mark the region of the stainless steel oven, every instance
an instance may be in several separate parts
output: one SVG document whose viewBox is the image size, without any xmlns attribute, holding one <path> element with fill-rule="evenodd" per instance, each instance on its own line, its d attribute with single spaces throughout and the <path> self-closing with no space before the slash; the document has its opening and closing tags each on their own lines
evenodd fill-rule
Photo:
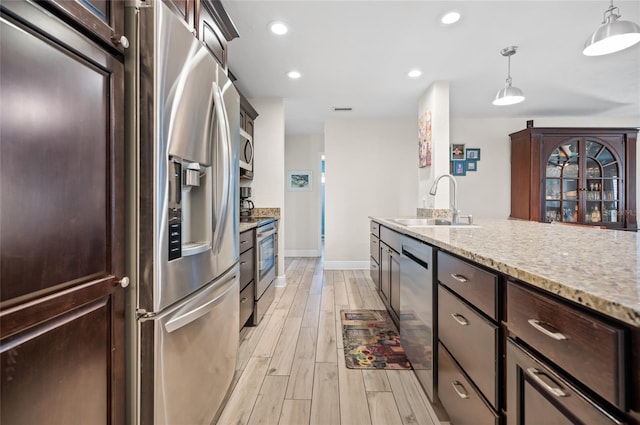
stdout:
<svg viewBox="0 0 640 425">
<path fill-rule="evenodd" d="M 276 222 L 272 221 L 258 227 L 256 231 L 256 257 L 255 280 L 256 284 L 255 289 L 254 320 L 254 325 L 258 324 L 273 301 L 275 294 L 275 289 L 274 285 L 276 264 L 275 265 L 276 242 Z"/>
</svg>

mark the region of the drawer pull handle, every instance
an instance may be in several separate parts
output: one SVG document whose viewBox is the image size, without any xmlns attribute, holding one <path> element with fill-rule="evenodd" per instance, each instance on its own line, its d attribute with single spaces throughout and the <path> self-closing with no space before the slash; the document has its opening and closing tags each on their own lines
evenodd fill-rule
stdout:
<svg viewBox="0 0 640 425">
<path fill-rule="evenodd" d="M 454 390 L 461 399 L 467 399 L 470 397 L 469 396 L 464 387 L 459 381 L 453 381 L 451 383 Z"/>
<path fill-rule="evenodd" d="M 554 382 L 557 387 L 553 387 L 545 382 L 540 375 L 543 375 L 553 382 L 553 380 L 545 373 L 537 369 L 532 367 L 533 368 L 527 368 L 527 374 L 533 379 L 547 391 L 557 397 L 566 397 L 570 395 L 567 392 L 563 390 Z"/>
<path fill-rule="evenodd" d="M 240 244 L 248 243 L 248 240 L 242 240 L 241 239 Z"/>
<path fill-rule="evenodd" d="M 456 313 L 452 313 L 451 315 L 456 322 L 463 326 L 468 326 L 469 324 L 468 320 L 463 316 L 460 314 Z"/>
<path fill-rule="evenodd" d="M 463 275 L 459 274 L 452 273 L 450 276 L 457 281 L 463 283 L 465 283 L 469 281 L 469 279 Z"/>
<path fill-rule="evenodd" d="M 242 299 L 241 297 L 240 303 L 242 304 L 248 301 L 248 298 L 244 297 Z"/>
<path fill-rule="evenodd" d="M 240 264 L 241 265 L 247 264 L 247 262 L 245 261 L 241 261 Z"/>
<path fill-rule="evenodd" d="M 569 339 L 561 333 L 552 331 L 548 329 L 543 326 L 542 322 L 534 319 L 528 319 L 528 323 L 537 330 L 542 333 L 549 337 L 559 341 Z"/>
</svg>

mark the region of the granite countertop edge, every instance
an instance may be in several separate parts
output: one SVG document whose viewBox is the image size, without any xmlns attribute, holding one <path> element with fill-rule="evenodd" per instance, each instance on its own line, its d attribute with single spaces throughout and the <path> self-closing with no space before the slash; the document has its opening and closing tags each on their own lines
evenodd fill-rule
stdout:
<svg viewBox="0 0 640 425">
<path fill-rule="evenodd" d="M 239 222 L 239 233 L 245 232 L 258 227 L 262 225 L 267 224 L 272 221 L 277 221 L 280 219 L 277 217 L 252 217 L 260 221 L 250 222 Z"/>
<path fill-rule="evenodd" d="M 394 222 L 392 218 L 368 217 L 372 220 L 390 228 L 497 271 L 511 276 L 518 280 L 589 308 L 604 315 L 640 328 L 640 273 L 638 249 L 640 245 L 637 234 L 623 231 L 579 228 L 572 226 L 505 219 L 495 219 L 479 222 L 480 229 L 443 226 L 424 228 L 412 228 Z M 622 247 L 616 257 L 632 259 L 633 264 L 615 271 L 600 264 L 600 259 L 587 262 L 586 258 L 580 258 L 572 265 L 570 256 L 591 248 L 594 244 L 592 239 L 597 236 L 606 246 Z M 562 246 L 558 250 L 548 253 L 522 246 L 522 240 L 549 242 L 549 233 L 556 235 Z M 586 279 L 583 273 L 592 272 Z M 491 239 L 483 243 L 482 238 Z M 594 255 L 601 257 L 598 250 Z M 614 276 L 607 278 L 607 272 Z M 602 276 L 600 281 L 595 276 Z"/>
</svg>

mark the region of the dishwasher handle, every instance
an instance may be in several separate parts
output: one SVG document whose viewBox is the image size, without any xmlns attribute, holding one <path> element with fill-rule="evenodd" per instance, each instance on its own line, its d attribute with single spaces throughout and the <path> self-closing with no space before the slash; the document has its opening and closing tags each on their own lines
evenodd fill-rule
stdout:
<svg viewBox="0 0 640 425">
<path fill-rule="evenodd" d="M 405 256 L 423 267 L 428 270 L 429 270 L 429 266 L 426 262 L 419 258 L 414 254 L 410 251 L 403 244 L 402 249 L 402 255 Z"/>
</svg>

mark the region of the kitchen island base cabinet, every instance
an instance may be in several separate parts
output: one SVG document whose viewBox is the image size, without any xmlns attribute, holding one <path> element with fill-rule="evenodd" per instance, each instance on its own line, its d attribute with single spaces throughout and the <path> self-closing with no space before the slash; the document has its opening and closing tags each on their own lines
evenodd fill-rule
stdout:
<svg viewBox="0 0 640 425">
<path fill-rule="evenodd" d="M 611 425 L 623 423 L 605 411 L 535 356 L 509 338 L 507 342 L 507 425 L 566 424 L 595 424 Z"/>
<path fill-rule="evenodd" d="M 442 344 L 438 345 L 438 395 L 442 404 L 446 410 L 452 424 L 459 425 L 499 425 L 500 421 L 500 417 L 491 409 L 475 387 L 471 383 L 452 357 Z"/>
</svg>

